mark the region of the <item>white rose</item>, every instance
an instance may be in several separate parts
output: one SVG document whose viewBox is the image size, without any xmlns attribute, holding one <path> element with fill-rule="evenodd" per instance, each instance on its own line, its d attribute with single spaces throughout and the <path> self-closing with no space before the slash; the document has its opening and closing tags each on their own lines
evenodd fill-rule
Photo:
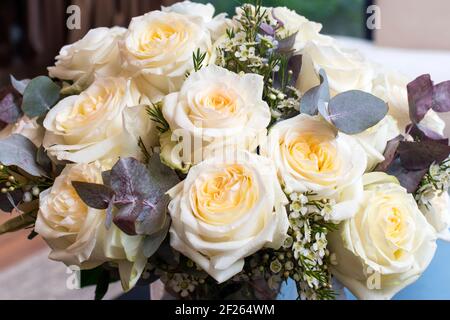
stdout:
<svg viewBox="0 0 450 320">
<path fill-rule="evenodd" d="M 210 158 L 191 168 L 186 179 L 168 192 L 172 200 L 169 204 L 168 210 L 172 218 L 172 225 L 170 231 L 170 242 L 172 247 L 190 258 L 220 283 L 225 281 L 241 271 L 244 265 L 244 258 L 265 247 L 278 249 L 285 240 L 289 224 L 285 207 L 287 200 L 279 185 L 274 168 L 268 159 L 248 152 L 244 152 L 225 162 L 222 158 Z"/>
<path fill-rule="evenodd" d="M 20 134 L 24 136 L 34 143 L 39 148 L 42 144 L 44 133 L 44 128 L 37 123 L 37 118 L 30 119 L 28 116 L 24 115 L 17 122 L 13 124 L 9 124 L 0 131 L 0 139 L 6 138 L 13 134 Z"/>
<path fill-rule="evenodd" d="M 341 220 L 351 217 L 357 208 L 357 203 L 362 195 L 362 183 L 361 178 L 366 168 L 366 154 L 355 138 L 335 131 L 328 123 L 319 116 L 312 116 L 301 114 L 295 117 L 277 123 L 270 130 L 267 143 L 262 145 L 261 154 L 273 160 L 280 180 L 286 193 L 297 192 L 301 193 L 310 191 L 315 193 L 317 197 L 334 199 L 337 203 L 332 214 L 333 220 Z"/>
<path fill-rule="evenodd" d="M 166 7 L 162 6 L 162 12 L 174 12 L 185 15 L 197 16 L 202 18 L 204 23 L 206 24 L 206 28 L 210 31 L 211 37 L 213 41 L 225 33 L 228 26 L 231 26 L 231 20 L 226 18 L 227 14 L 226 13 L 222 13 L 214 17 L 215 10 L 214 6 L 209 3 L 205 4 L 188 1 L 184 1 L 182 2 L 178 2 L 170 6 Z"/>
<path fill-rule="evenodd" d="M 55 77 L 60 79 L 76 81 L 83 77 L 87 78 L 98 76 L 108 77 L 109 76 L 118 76 L 121 72 L 121 62 L 118 41 L 122 38 L 127 30 L 119 27 L 109 28 L 102 27 L 91 30 L 80 40 L 72 44 L 64 46 L 56 58 L 55 66 L 48 68 L 50 77 Z"/>
<path fill-rule="evenodd" d="M 407 92 L 407 84 L 411 81 L 402 74 L 390 71 L 382 71 L 373 79 L 373 88 L 372 93 L 387 102 L 389 107 L 389 114 L 396 120 L 401 131 L 404 132 L 405 128 L 411 121 L 409 115 L 409 108 Z M 422 125 L 442 135 L 445 127 L 445 123 L 433 110 L 429 110 L 421 122 Z M 380 67 L 374 64 L 374 68 L 380 68 Z"/>
<path fill-rule="evenodd" d="M 374 126 L 368 129 L 361 133 L 354 135 L 362 146 L 367 156 L 367 167 L 366 171 L 372 171 L 378 163 L 382 162 L 385 159 L 383 155 L 388 141 L 398 136 L 400 133 L 396 120 L 392 116 L 387 115 L 378 123 Z"/>
<path fill-rule="evenodd" d="M 68 266 L 77 266 L 83 269 L 90 269 L 107 262 L 113 262 L 118 266 L 123 288 L 127 290 L 133 287 L 139 278 L 146 264 L 146 259 L 142 253 L 143 236 L 129 236 L 122 232 L 113 224 L 108 230 L 105 225 L 106 214 L 104 210 L 99 210 L 88 207 L 79 197 L 72 185 L 72 181 L 80 181 L 94 183 L 102 183 L 101 171 L 111 169 L 112 161 L 101 163 L 97 161 L 90 164 L 67 165 L 60 175 L 56 178 L 53 186 L 40 194 L 40 206 L 35 226 L 36 232 L 40 234 L 51 248 L 50 259 L 64 262 Z"/>
<path fill-rule="evenodd" d="M 173 167 L 180 169 L 176 164 L 182 162 L 188 165 L 197 163 L 218 150 L 229 147 L 246 149 L 253 152 L 258 145 L 261 138 L 266 136 L 266 128 L 269 124 L 271 117 L 268 105 L 262 99 L 264 82 L 261 76 L 254 74 L 236 74 L 218 66 L 210 65 L 190 75 L 179 92 L 167 95 L 163 102 L 163 114 L 168 123 L 173 134 L 172 141 L 182 137 L 183 141 L 178 144 L 173 142 L 170 148 L 162 156 L 164 161 Z M 170 141 L 161 139 L 161 145 L 164 149 Z M 182 155 L 180 160 L 180 150 Z"/>
<path fill-rule="evenodd" d="M 296 51 L 301 53 L 307 43 L 313 40 L 322 44 L 330 43 L 334 40 L 330 37 L 319 34 L 322 28 L 322 24 L 311 21 L 292 10 L 285 7 L 276 7 L 271 10 L 271 14 L 283 23 L 283 27 L 278 31 L 281 37 L 285 37 L 297 33 L 295 40 L 294 48 Z"/>
<path fill-rule="evenodd" d="M 67 160 L 75 162 L 89 162 L 101 159 L 125 156 L 142 157 L 138 143 L 139 136 L 143 139 L 145 146 L 156 144 L 157 135 L 153 123 L 146 114 L 145 105 L 149 103 L 130 82 L 123 78 L 99 78 L 89 87 L 79 95 L 70 96 L 62 100 L 48 112 L 43 124 L 47 131 L 44 138 L 44 147 L 59 160 Z"/>
<path fill-rule="evenodd" d="M 364 175 L 364 199 L 357 213 L 352 219 L 342 222 L 338 231 L 332 233 L 329 238 L 329 247 L 331 252 L 336 254 L 337 264 L 331 267 L 332 274 L 357 297 L 361 299 L 389 299 L 402 289 L 416 280 L 427 267 L 431 261 L 436 249 L 436 236 L 434 230 L 428 223 L 419 209 L 412 195 L 399 185 L 397 179 L 381 172 L 375 172 Z"/>
<path fill-rule="evenodd" d="M 198 16 L 188 16 L 173 12 L 153 11 L 142 16 L 133 18 L 124 39 L 120 44 L 122 56 L 125 61 L 125 67 L 134 74 L 143 74 L 154 87 L 165 93 L 178 91 L 185 78 L 185 74 L 193 69 L 193 53 L 198 49 L 209 54 L 211 47 L 210 35 L 204 24 L 203 18 Z"/>
<path fill-rule="evenodd" d="M 302 68 L 297 83 L 297 88 L 303 93 L 312 87 L 319 84 L 319 70 L 324 69 L 327 75 L 331 94 L 333 96 L 339 93 L 350 90 L 359 90 L 371 92 L 374 73 L 370 63 L 357 51 L 339 47 L 335 41 L 328 43 L 322 43 L 313 40 L 307 43 L 303 51 L 303 59 Z"/>
<path fill-rule="evenodd" d="M 429 223 L 433 226 L 437 233 L 438 238 L 446 241 L 450 241 L 450 198 L 448 192 L 444 192 L 439 195 L 435 194 L 433 198 L 429 200 L 427 204 L 420 205 L 420 209 L 423 213 Z"/>
</svg>

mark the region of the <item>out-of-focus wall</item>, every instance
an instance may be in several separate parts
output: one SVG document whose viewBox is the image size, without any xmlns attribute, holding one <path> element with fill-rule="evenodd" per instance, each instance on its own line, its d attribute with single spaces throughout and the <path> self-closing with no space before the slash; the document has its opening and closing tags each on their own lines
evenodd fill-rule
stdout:
<svg viewBox="0 0 450 320">
<path fill-rule="evenodd" d="M 439 49 L 450 50 L 450 0 L 375 0 L 375 4 L 380 7 L 381 17 L 381 29 L 375 31 L 374 35 L 375 43 L 384 46 L 424 49 Z"/>
</svg>

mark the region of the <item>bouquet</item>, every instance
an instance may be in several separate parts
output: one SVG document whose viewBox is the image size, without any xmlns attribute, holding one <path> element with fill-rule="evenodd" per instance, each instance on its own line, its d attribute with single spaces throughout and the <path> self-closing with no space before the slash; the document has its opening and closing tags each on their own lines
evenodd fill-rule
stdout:
<svg viewBox="0 0 450 320">
<path fill-rule="evenodd" d="M 437 113 L 450 111 L 450 81 L 434 84 L 427 74 L 412 80 L 367 60 L 357 52 L 340 47 L 334 38 L 320 34 L 321 26 L 285 7 L 265 8 L 258 2 L 237 7 L 235 16 L 214 15 L 214 6 L 185 1 L 132 19 L 128 28 L 98 28 L 89 31 L 81 40 L 62 48 L 48 74 L 29 80 L 11 79 L 11 85 L 2 89 L 0 96 L 0 207 L 14 216 L 0 227 L 0 234 L 28 228 L 31 239 L 39 234 L 51 248 L 50 259 L 60 261 L 75 270 L 81 270 L 81 285 L 97 285 L 96 298 L 103 298 L 110 282 L 120 280 L 125 291 L 160 280 L 168 293 L 180 299 L 275 299 L 286 281 L 295 283 L 299 299 L 334 299 L 334 278 L 360 299 L 387 299 L 420 277 L 434 256 L 437 238 L 450 240 L 450 202 L 448 194 L 450 167 L 448 139 L 443 137 L 444 123 Z"/>
</svg>

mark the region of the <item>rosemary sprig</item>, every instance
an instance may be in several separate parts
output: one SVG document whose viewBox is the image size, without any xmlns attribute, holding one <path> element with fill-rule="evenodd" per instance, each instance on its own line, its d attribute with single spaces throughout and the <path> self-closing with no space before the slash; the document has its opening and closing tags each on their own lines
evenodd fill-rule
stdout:
<svg viewBox="0 0 450 320">
<path fill-rule="evenodd" d="M 201 52 L 199 48 L 194 52 L 193 53 L 193 59 L 194 71 L 196 72 L 200 70 L 203 66 L 203 63 L 206 57 L 206 52 Z"/>
<path fill-rule="evenodd" d="M 150 106 L 148 106 L 146 110 L 152 121 L 153 121 L 157 124 L 156 129 L 161 133 L 167 132 L 170 128 L 169 124 L 168 123 L 165 119 L 162 112 L 162 102 L 156 102 L 158 103 L 154 103 Z"/>
</svg>

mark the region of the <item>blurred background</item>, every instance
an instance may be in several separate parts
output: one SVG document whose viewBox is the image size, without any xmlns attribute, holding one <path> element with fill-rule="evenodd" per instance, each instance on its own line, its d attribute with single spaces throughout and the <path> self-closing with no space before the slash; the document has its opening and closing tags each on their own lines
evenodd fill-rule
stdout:
<svg viewBox="0 0 450 320">
<path fill-rule="evenodd" d="M 412 78 L 424 73 L 430 73 L 434 81 L 438 82 L 450 79 L 450 1 L 446 0 L 263 0 L 264 6 L 286 6 L 313 20 L 323 23 L 323 33 L 337 36 L 339 41 L 345 46 L 358 49 L 370 59 L 401 72 Z M 8 84 L 10 73 L 19 79 L 32 77 L 46 73 L 46 67 L 53 64 L 54 58 L 62 46 L 80 39 L 90 28 L 116 25 L 127 26 L 131 18 L 176 2 L 172 0 L 0 0 L 0 86 Z M 42 239 L 37 237 L 30 241 L 26 239 L 29 232 L 25 231 L 0 237 L 0 299 L 93 299 L 94 289 L 70 290 L 71 275 L 62 264 L 47 259 L 48 251 Z M 450 261 L 450 244 L 440 242 L 437 253 L 430 267 L 416 283 L 399 293 L 395 299 L 450 299 L 450 273 L 447 266 Z M 140 287 L 125 295 L 121 295 L 120 284 L 113 284 L 106 298 L 111 299 L 149 299 L 148 287 Z M 71 30 L 66 29 L 67 7 L 74 4 L 81 8 L 81 29 Z M 236 0 L 197 0 L 203 3 L 211 2 L 216 8 L 216 13 L 225 12 L 233 16 L 234 8 L 243 2 Z M 380 29 L 369 30 L 366 25 L 367 18 L 374 12 L 366 12 L 371 4 L 379 7 Z M 0 213 L 0 223 L 10 217 Z M 449 125 L 450 117 L 444 116 Z"/>
</svg>

